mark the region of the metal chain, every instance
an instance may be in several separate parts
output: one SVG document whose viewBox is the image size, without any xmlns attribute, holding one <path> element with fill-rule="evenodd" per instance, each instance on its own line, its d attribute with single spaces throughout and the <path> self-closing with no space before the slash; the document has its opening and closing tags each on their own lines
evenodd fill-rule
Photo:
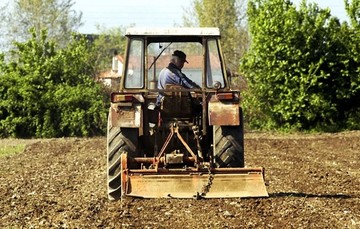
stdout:
<svg viewBox="0 0 360 229">
<path fill-rule="evenodd" d="M 201 196 L 205 196 L 210 190 L 214 176 L 211 172 L 210 167 L 207 167 L 208 171 L 208 175 L 209 175 L 208 179 L 207 184 L 202 187 Z"/>
</svg>

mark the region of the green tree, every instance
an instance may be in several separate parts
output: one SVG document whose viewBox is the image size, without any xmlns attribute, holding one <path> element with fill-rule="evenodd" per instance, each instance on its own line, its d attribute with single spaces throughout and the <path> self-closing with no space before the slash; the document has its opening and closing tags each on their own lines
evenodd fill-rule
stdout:
<svg viewBox="0 0 360 229">
<path fill-rule="evenodd" d="M 6 33 L 5 26 L 6 14 L 5 14 L 7 6 L 8 5 L 1 6 L 0 4 L 0 50 L 4 50 L 5 46 L 4 48 L 5 42 L 5 38 L 4 34 Z"/>
<path fill-rule="evenodd" d="M 12 56 L 11 61 L 5 61 L 4 54 L 1 55 L 0 68 L 0 136 L 5 137 L 49 137 L 72 136 L 90 136 L 103 133 L 105 127 L 106 111 L 104 104 L 104 94 L 102 88 L 91 78 L 92 71 L 90 67 L 92 63 L 87 40 L 81 37 L 73 38 L 67 46 L 61 49 L 56 46 L 54 41 L 48 39 L 44 30 L 38 38 L 34 30 L 32 30 L 32 38 L 25 42 L 15 42 L 15 48 L 11 52 Z"/>
<path fill-rule="evenodd" d="M 358 30 L 360 26 L 360 1 L 358 0 L 353 0 L 349 2 L 349 0 L 344 0 L 345 8 L 346 11 L 350 19 L 352 27 L 357 29 Z"/>
<path fill-rule="evenodd" d="M 346 121 L 349 128 L 354 129 L 360 129 L 360 68 L 360 0 L 353 0 L 349 2 L 348 0 L 344 0 L 345 4 L 345 8 L 348 15 L 350 19 L 351 25 L 348 27 L 345 23 L 343 26 L 348 32 L 346 37 L 339 39 L 347 39 L 343 41 L 347 43 L 347 53 L 348 59 L 343 63 L 347 66 L 343 73 L 348 79 L 349 97 L 345 105 L 348 112 Z"/>
<path fill-rule="evenodd" d="M 249 43 L 245 16 L 246 12 L 244 6 L 245 1 L 241 0 L 228 0 L 224 1 L 210 0 L 195 0 L 193 4 L 193 13 L 188 15 L 195 15 L 195 19 L 193 16 L 185 17 L 184 18 L 185 25 L 189 25 L 205 27 L 219 27 L 222 37 L 222 46 L 228 67 L 233 71 L 237 73 L 240 60 L 248 46 Z"/>
<path fill-rule="evenodd" d="M 15 0 L 1 10 L 5 16 L 1 24 L 5 39 L 10 43 L 15 40 L 18 41 L 25 41 L 31 38 L 32 36 L 29 32 L 29 28 L 34 28 L 38 39 L 42 30 L 46 29 L 48 32 L 48 37 L 56 41 L 56 43 L 63 46 L 68 42 L 72 32 L 76 31 L 82 24 L 81 22 L 82 14 L 71 9 L 74 4 L 73 0 Z"/>
<path fill-rule="evenodd" d="M 114 54 L 124 55 L 125 51 L 125 28 L 121 27 L 115 28 L 107 28 L 98 26 L 99 35 L 97 35 L 92 44 L 93 63 L 94 63 L 93 67 L 93 71 L 97 76 L 101 72 L 111 69 L 112 58 Z"/>
<path fill-rule="evenodd" d="M 249 27 L 252 41 L 251 46 L 242 63 L 241 70 L 246 76 L 249 86 L 246 96 L 245 104 L 249 115 L 248 119 L 253 126 L 270 128 L 277 127 L 296 129 L 307 129 L 318 128 L 334 130 L 347 127 L 344 123 L 353 113 L 359 91 L 358 69 L 359 63 L 349 51 L 349 41 L 353 42 L 355 38 L 350 31 L 350 27 L 345 23 L 341 24 L 337 18 L 331 16 L 329 9 L 321 9 L 315 4 L 308 4 L 303 0 L 298 11 L 289 0 L 254 0 L 249 2 L 248 7 Z"/>
</svg>

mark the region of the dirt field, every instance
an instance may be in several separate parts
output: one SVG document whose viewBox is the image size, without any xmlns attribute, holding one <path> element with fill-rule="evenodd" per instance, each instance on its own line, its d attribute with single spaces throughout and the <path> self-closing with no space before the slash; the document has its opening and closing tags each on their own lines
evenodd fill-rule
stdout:
<svg viewBox="0 0 360 229">
<path fill-rule="evenodd" d="M 270 198 L 252 199 L 214 199 L 210 200 L 176 199 L 128 199 L 124 201 L 111 202 L 107 200 L 106 189 L 106 138 L 78 139 L 53 139 L 29 141 L 23 153 L 0 158 L 0 228 L 177 228 L 360 228 L 360 132 L 348 132 L 336 134 L 301 135 L 279 135 L 259 133 L 246 134 L 246 166 L 264 166 L 266 170 L 266 179 Z M 16 140 L 1 140 L 2 142 L 11 141 L 16 144 Z"/>
</svg>

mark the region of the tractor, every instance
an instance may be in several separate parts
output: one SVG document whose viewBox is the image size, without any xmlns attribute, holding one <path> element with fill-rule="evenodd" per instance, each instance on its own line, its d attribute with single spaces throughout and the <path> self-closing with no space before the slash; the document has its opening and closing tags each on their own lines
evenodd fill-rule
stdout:
<svg viewBox="0 0 360 229">
<path fill-rule="evenodd" d="M 125 35 L 127 40 L 121 79 L 119 88 L 111 94 L 111 105 L 109 110 L 107 132 L 107 181 L 108 199 L 115 200 L 127 197 L 152 198 L 225 198 L 248 197 L 268 197 L 264 179 L 265 173 L 263 167 L 245 168 L 244 153 L 244 127 L 240 91 L 230 89 L 230 82 L 220 44 L 220 33 L 218 28 L 128 28 Z M 159 72 L 168 65 L 171 54 L 176 50 L 181 50 L 186 53 L 188 62 L 181 71 L 201 87 L 190 90 L 177 85 L 168 85 L 163 89 L 158 89 Z M 160 105 L 156 103 L 159 93 L 163 96 Z"/>
</svg>

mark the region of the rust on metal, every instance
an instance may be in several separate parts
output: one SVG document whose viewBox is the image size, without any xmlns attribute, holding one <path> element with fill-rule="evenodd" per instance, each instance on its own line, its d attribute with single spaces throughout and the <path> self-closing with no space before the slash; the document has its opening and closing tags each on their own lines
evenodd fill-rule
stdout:
<svg viewBox="0 0 360 229">
<path fill-rule="evenodd" d="M 197 168 L 187 169 L 173 169 L 157 168 L 155 169 L 129 169 L 125 171 L 127 179 L 125 184 L 127 188 L 124 195 L 128 196 L 146 198 L 193 198 L 200 195 L 203 198 L 229 198 L 252 197 L 268 197 L 264 180 L 264 168 L 214 168 L 209 170 L 205 168 L 201 169 Z M 207 189 L 205 194 L 203 189 Z M 212 182 L 209 184 L 209 179 Z"/>
<path fill-rule="evenodd" d="M 209 175 L 207 172 L 183 171 L 143 171 L 135 171 L 129 170 L 127 174 L 128 188 L 125 195 L 129 196 L 147 198 L 193 198 L 198 195 L 203 193 L 203 189 L 208 186 Z M 249 172 L 239 170 L 237 173 L 226 171 L 222 171 L 218 173 L 213 171 L 211 172 L 212 179 L 206 194 L 201 197 L 203 198 L 229 198 L 252 197 L 268 197 L 262 172 Z"/>
<path fill-rule="evenodd" d="M 128 191 L 127 184 L 129 183 L 127 179 L 128 177 L 126 171 L 128 171 L 127 164 L 128 166 L 128 158 L 126 153 L 122 153 L 121 156 L 120 167 L 121 185 L 122 189 L 121 192 L 121 196 L 125 196 Z"/>
<path fill-rule="evenodd" d="M 183 145 L 192 156 L 193 157 L 194 157 L 196 161 L 197 156 L 195 154 L 191 149 L 184 139 L 182 137 L 179 131 L 179 127 L 175 124 L 170 127 L 170 132 L 160 152 L 159 152 L 157 157 L 159 158 L 164 154 L 165 150 L 167 147 L 171 139 L 175 136 L 180 140 Z"/>
<path fill-rule="evenodd" d="M 133 104 L 130 106 L 122 106 L 118 104 L 112 104 L 111 107 L 111 122 L 112 126 L 119 127 L 129 127 L 136 128 L 142 127 L 142 122 L 141 122 L 143 115 L 142 108 L 141 110 L 141 105 L 140 103 L 138 104 Z"/>
<path fill-rule="evenodd" d="M 128 159 L 139 164 L 144 164 L 148 165 L 157 163 L 162 164 L 164 164 L 166 160 L 164 156 L 159 158 L 151 157 L 139 157 Z M 188 157 L 184 156 L 182 159 L 182 160 L 185 164 L 190 163 L 194 164 L 193 163 L 195 162 L 196 158 L 192 157 Z"/>
<path fill-rule="evenodd" d="M 210 100 L 209 105 L 209 124 L 212 125 L 217 125 L 221 126 L 226 125 L 231 125 L 231 126 L 240 124 L 239 105 L 238 103 L 228 102 L 213 101 L 212 103 Z"/>
</svg>

